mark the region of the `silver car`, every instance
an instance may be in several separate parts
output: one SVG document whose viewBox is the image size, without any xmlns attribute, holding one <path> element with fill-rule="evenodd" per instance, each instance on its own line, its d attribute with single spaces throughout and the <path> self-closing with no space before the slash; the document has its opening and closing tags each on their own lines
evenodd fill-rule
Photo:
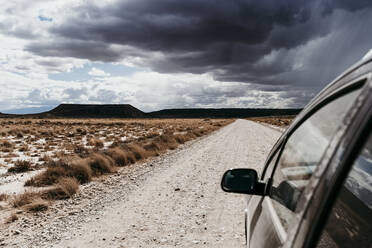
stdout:
<svg viewBox="0 0 372 248">
<path fill-rule="evenodd" d="M 224 191 L 249 195 L 246 207 L 246 235 L 247 247 L 372 247 L 372 79 L 372 55 L 370 51 L 363 59 L 332 82 L 308 104 L 279 139 L 271 151 L 260 175 L 254 170 L 245 168 L 228 170 L 222 178 L 221 186 Z"/>
</svg>

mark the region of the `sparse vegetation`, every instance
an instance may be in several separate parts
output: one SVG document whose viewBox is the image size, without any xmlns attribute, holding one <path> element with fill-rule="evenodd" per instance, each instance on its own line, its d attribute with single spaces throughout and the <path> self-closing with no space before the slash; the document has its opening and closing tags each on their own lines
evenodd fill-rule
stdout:
<svg viewBox="0 0 372 248">
<path fill-rule="evenodd" d="M 30 161 L 24 160 L 17 160 L 14 165 L 14 166 L 9 168 L 8 171 L 10 173 L 19 173 L 26 172 L 32 170 L 32 169 Z"/>
<path fill-rule="evenodd" d="M 26 190 L 24 193 L 12 196 L 5 194 L 0 194 L 0 201 L 6 201 L 15 208 L 20 208 L 28 212 L 37 212 L 47 210 L 52 201 L 70 198 L 78 191 L 80 184 L 88 183 L 95 177 L 116 172 L 119 167 L 127 166 L 152 156 L 158 156 L 170 149 L 176 149 L 180 144 L 212 132 L 225 125 L 229 124 L 233 120 L 199 119 L 144 119 L 130 120 L 108 119 L 31 119 L 27 120 L 21 119 L 0 119 L 0 152 L 5 164 L 3 165 L 9 173 L 22 173 L 36 169 L 43 168 L 45 170 L 25 182 L 25 186 L 40 187 L 38 191 Z M 22 156 L 22 160 L 15 159 Z"/>
<path fill-rule="evenodd" d="M 59 178 L 58 184 L 57 182 L 56 186 L 41 193 L 41 197 L 44 199 L 51 200 L 61 200 L 70 198 L 77 192 L 79 188 L 79 184 L 77 180 L 75 178 L 69 177 L 65 177 L 60 179 Z"/>
<path fill-rule="evenodd" d="M 296 116 L 282 116 L 280 117 L 262 117 L 248 118 L 248 120 L 249 120 L 261 123 L 265 123 L 270 125 L 282 127 L 286 127 L 290 125 L 293 120 Z"/>
</svg>

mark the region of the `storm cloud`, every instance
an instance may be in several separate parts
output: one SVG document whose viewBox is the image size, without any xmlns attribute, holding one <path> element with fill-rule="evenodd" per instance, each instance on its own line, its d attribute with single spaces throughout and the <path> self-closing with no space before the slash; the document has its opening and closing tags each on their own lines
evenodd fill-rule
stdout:
<svg viewBox="0 0 372 248">
<path fill-rule="evenodd" d="M 339 1 L 323 0 L 312 1 L 300 0 L 261 1 L 245 0 L 226 1 L 222 0 L 190 0 L 186 1 L 170 0 L 149 1 L 145 0 L 129 0 L 110 4 L 102 7 L 88 3 L 73 10 L 70 17 L 58 26 L 51 27 L 49 31 L 55 38 L 47 42 L 32 42 L 25 49 L 41 56 L 77 57 L 94 61 L 115 62 L 125 59 L 140 58 L 141 63 L 156 71 L 163 73 L 202 73 L 211 72 L 216 80 L 244 82 L 262 85 L 297 85 L 311 87 L 316 90 L 359 59 L 372 45 L 372 38 L 369 33 L 372 22 L 372 2 L 367 0 L 356 1 L 346 0 Z"/>
</svg>

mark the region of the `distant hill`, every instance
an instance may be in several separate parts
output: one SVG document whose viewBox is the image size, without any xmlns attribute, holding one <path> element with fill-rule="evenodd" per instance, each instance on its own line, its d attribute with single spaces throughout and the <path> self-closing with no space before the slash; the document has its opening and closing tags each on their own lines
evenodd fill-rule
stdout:
<svg viewBox="0 0 372 248">
<path fill-rule="evenodd" d="M 102 105 L 86 104 L 61 104 L 50 111 L 39 114 L 39 115 L 43 115 L 57 117 L 92 118 L 140 118 L 145 117 L 145 113 L 129 104 L 106 104 Z"/>
<path fill-rule="evenodd" d="M 205 108 L 196 108 L 194 109 L 167 109 L 148 113 L 149 116 L 155 118 L 241 118 L 252 117 L 273 116 L 296 115 L 303 109 L 264 109 L 242 108 L 223 108 L 219 109 Z"/>
<path fill-rule="evenodd" d="M 273 109 L 233 108 L 223 108 L 219 109 L 205 108 L 173 109 L 167 109 L 146 113 L 128 104 L 61 104 L 59 106 L 49 111 L 36 114 L 4 114 L 0 113 L 0 118 L 70 118 L 244 118 L 251 117 L 274 116 L 278 116 L 297 115 L 302 109 Z"/>
</svg>

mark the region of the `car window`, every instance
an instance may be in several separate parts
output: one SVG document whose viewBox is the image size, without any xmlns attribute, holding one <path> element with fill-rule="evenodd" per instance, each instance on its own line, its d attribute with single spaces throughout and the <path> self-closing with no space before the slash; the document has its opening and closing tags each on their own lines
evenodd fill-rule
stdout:
<svg viewBox="0 0 372 248">
<path fill-rule="evenodd" d="M 361 90 L 354 90 L 335 99 L 318 110 L 299 126 L 291 135 L 288 139 L 284 147 L 273 176 L 273 186 L 270 193 L 270 197 L 274 199 L 273 204 L 275 210 L 285 230 L 287 230 L 294 215 L 298 200 L 302 192 L 307 185 L 311 176 L 321 159 L 332 138 L 336 132 L 347 112 L 360 91 Z"/>
<path fill-rule="evenodd" d="M 367 142 L 361 153 L 354 163 L 340 191 L 324 229 L 317 247 L 325 248 L 326 247 L 332 248 L 345 247 L 351 247 L 366 248 L 371 247 L 372 243 L 372 133 L 371 133 Z"/>
</svg>

